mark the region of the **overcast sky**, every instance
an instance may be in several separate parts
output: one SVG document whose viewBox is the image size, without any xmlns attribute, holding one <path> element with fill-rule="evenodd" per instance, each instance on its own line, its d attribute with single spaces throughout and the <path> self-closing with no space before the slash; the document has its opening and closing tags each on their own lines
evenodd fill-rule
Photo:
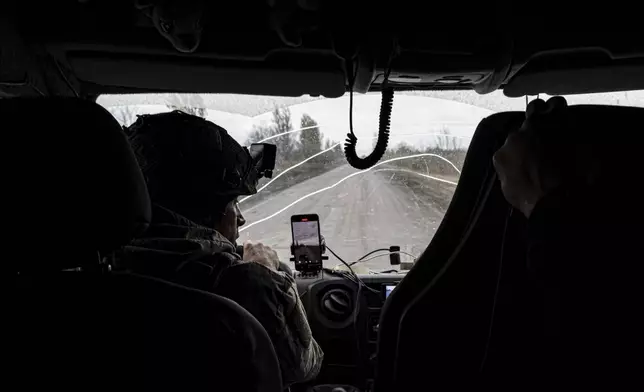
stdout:
<svg viewBox="0 0 644 392">
<path fill-rule="evenodd" d="M 391 123 L 391 146 L 402 142 L 422 146 L 435 144 L 436 136 L 431 134 L 447 131 L 460 140 L 466 147 L 479 121 L 494 112 L 512 110 L 525 110 L 525 98 L 507 98 L 499 91 L 486 95 L 479 95 L 472 91 L 422 92 L 401 92 L 395 95 Z M 269 125 L 271 121 L 271 110 L 277 105 L 290 106 L 294 130 L 299 128 L 301 115 L 307 113 L 320 124 L 320 128 L 326 138 L 339 142 L 344 140 L 349 129 L 349 96 L 331 99 L 308 97 L 279 97 L 219 94 L 200 94 L 199 105 L 208 108 L 208 119 L 227 129 L 234 138 L 243 144 L 254 125 Z M 358 152 L 367 152 L 372 146 L 371 139 L 378 130 L 378 117 L 380 105 L 380 96 L 377 92 L 364 95 L 354 94 L 354 130 L 359 139 Z M 141 94 L 133 95 L 100 96 L 97 102 L 107 107 L 127 106 L 138 114 L 163 112 L 168 110 L 165 104 L 170 94 Z M 639 106 L 644 107 L 644 91 L 592 94 L 568 96 L 569 104 L 605 104 Z"/>
</svg>

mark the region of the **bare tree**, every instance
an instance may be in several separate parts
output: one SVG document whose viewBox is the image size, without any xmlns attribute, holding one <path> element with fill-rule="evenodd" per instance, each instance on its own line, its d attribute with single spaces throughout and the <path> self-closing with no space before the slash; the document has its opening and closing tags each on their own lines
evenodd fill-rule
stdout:
<svg viewBox="0 0 644 392">
<path fill-rule="evenodd" d="M 137 117 L 136 113 L 131 106 L 125 105 L 123 106 L 116 106 L 108 107 L 107 109 L 119 123 L 122 126 L 127 127 L 136 121 Z"/>
<path fill-rule="evenodd" d="M 326 164 L 329 169 L 337 166 L 344 163 L 344 154 L 341 146 L 337 146 L 336 148 L 332 149 L 323 155 L 321 156 L 321 160 Z M 324 143 L 323 149 L 325 150 L 329 149 L 338 142 L 330 139 L 326 139 Z"/>
<path fill-rule="evenodd" d="M 451 139 L 451 150 L 455 150 L 453 151 L 459 150 L 463 150 L 463 145 L 462 140 L 460 137 L 452 136 Z"/>
<path fill-rule="evenodd" d="M 377 131 L 376 130 L 373 134 L 371 146 L 372 148 L 372 150 L 374 150 L 377 144 L 378 140 L 379 132 Z"/>
<path fill-rule="evenodd" d="M 200 94 L 170 94 L 166 100 L 166 106 L 172 110 L 179 110 L 185 113 L 205 118 L 207 115 L 207 110 L 205 107 L 205 103 Z"/>
<path fill-rule="evenodd" d="M 252 129 L 246 141 L 245 145 L 250 145 L 250 144 L 258 142 L 274 135 L 273 128 L 272 126 L 253 125 Z"/>
<path fill-rule="evenodd" d="M 305 113 L 302 115 L 300 124 L 301 128 L 309 128 L 300 132 L 300 144 L 301 154 L 303 158 L 306 158 L 321 151 L 323 144 L 324 137 L 317 126 L 318 124 L 312 117 Z"/>
<path fill-rule="evenodd" d="M 435 136 L 436 140 L 436 145 L 439 150 L 447 150 L 450 144 L 450 133 L 449 129 L 444 126 L 443 126 L 439 132 L 438 132 L 440 135 Z"/>
<path fill-rule="evenodd" d="M 436 147 L 440 150 L 445 150 L 443 151 L 452 150 L 459 150 L 463 149 L 462 140 L 459 138 L 452 135 L 449 129 L 445 126 L 443 126 L 440 131 L 439 130 L 440 135 L 436 136 Z"/>
</svg>

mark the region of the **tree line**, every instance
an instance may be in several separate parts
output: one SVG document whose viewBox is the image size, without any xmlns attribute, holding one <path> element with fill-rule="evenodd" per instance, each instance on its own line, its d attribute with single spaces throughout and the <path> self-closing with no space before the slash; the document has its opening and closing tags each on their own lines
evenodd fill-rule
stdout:
<svg viewBox="0 0 644 392">
<path fill-rule="evenodd" d="M 431 146 L 419 147 L 403 142 L 388 148 L 383 158 L 383 160 L 420 154 L 433 154 L 441 157 L 449 161 L 461 171 L 464 162 L 467 148 L 459 137 L 452 136 L 448 128 L 443 128 L 435 138 L 434 142 Z M 425 174 L 432 175 L 438 175 L 446 177 L 458 177 L 459 173 L 449 163 L 442 159 L 431 156 L 424 156 L 409 159 L 393 161 L 390 165 L 399 167 Z"/>
<path fill-rule="evenodd" d="M 271 122 L 267 125 L 254 125 L 244 145 L 270 138 L 267 142 L 276 144 L 277 148 L 275 175 L 296 164 L 334 145 L 337 141 L 326 138 L 321 131 L 317 121 L 307 114 L 303 114 L 298 127 L 303 131 L 295 132 L 289 107 L 276 106 L 272 112 Z M 424 153 L 436 154 L 452 162 L 460 169 L 463 163 L 466 150 L 460 138 L 452 136 L 448 128 L 443 128 L 435 138 L 431 146 L 421 147 L 402 142 L 396 145 L 390 144 L 382 160 Z M 346 163 L 341 145 L 310 160 L 306 164 L 292 170 L 280 179 L 282 186 L 275 184 L 277 188 L 282 189 L 302 180 L 316 176 Z M 440 159 L 429 157 L 421 157 L 392 162 L 391 165 L 428 174 L 454 176 L 458 174 L 451 165 Z M 197 94 L 168 94 L 165 100 L 167 109 L 180 110 L 206 119 L 207 112 L 203 98 Z M 123 126 L 127 126 L 135 121 L 138 113 L 129 106 L 107 108 Z M 373 143 L 375 147 L 377 134 L 374 134 Z"/>
<path fill-rule="evenodd" d="M 249 145 L 270 138 L 266 142 L 276 144 L 277 152 L 275 175 L 288 168 L 324 150 L 329 148 L 337 142 L 325 138 L 316 121 L 309 114 L 303 114 L 300 120 L 299 129 L 307 128 L 295 133 L 289 108 L 277 106 L 272 112 L 271 124 L 267 125 L 254 125 L 248 137 L 245 144 Z M 304 174 L 308 178 L 318 175 L 342 164 L 343 154 L 340 146 L 310 160 L 304 165 L 289 172 L 290 176 L 286 179 L 286 183 L 301 179 Z"/>
<path fill-rule="evenodd" d="M 178 110 L 183 112 L 189 114 L 204 118 L 207 118 L 207 110 L 202 97 L 198 94 L 167 94 L 164 99 L 166 107 L 171 111 Z M 137 111 L 135 105 L 123 105 L 121 106 L 114 106 L 106 108 L 122 126 L 127 127 L 134 123 L 137 119 L 139 114 L 144 114 Z"/>
</svg>

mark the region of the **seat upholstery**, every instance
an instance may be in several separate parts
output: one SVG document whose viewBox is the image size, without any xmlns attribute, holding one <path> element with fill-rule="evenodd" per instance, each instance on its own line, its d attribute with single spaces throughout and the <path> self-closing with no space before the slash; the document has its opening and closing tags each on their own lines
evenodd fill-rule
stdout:
<svg viewBox="0 0 644 392">
<path fill-rule="evenodd" d="M 222 297 L 149 278 L 126 274 L 101 274 L 68 272 L 24 277 L 18 281 L 18 290 L 12 294 L 13 306 L 9 318 L 11 327 L 4 344 L 11 343 L 11 353 L 7 358 L 15 385 L 24 390 L 98 390 L 281 391 L 280 371 L 272 344 L 263 328 L 254 318 L 235 303 Z"/>
<path fill-rule="evenodd" d="M 411 391 L 420 388 L 438 390 L 462 390 L 482 387 L 481 381 L 497 387 L 503 385 L 521 389 L 525 383 L 552 381 L 557 376 L 538 371 L 557 358 L 533 356 L 538 343 L 540 314 L 536 312 L 536 299 L 528 287 L 528 272 L 526 268 L 526 220 L 519 214 L 509 214 L 509 207 L 502 194 L 492 163 L 492 156 L 504 142 L 509 133 L 519 128 L 525 116 L 521 111 L 493 114 L 479 124 L 472 140 L 455 194 L 442 223 L 429 246 L 386 303 L 380 319 L 375 391 Z M 588 212 L 614 215 L 619 223 L 606 229 L 628 234 L 615 242 L 612 257 L 606 257 L 606 282 L 597 281 L 597 291 L 622 319 L 627 312 L 618 312 L 630 298 L 641 298 L 641 294 L 620 297 L 618 287 L 631 288 L 642 286 L 626 282 L 642 274 L 634 272 L 637 266 L 627 254 L 637 242 L 635 233 L 641 233 L 639 199 L 642 190 L 636 180 L 642 168 L 642 161 L 632 140 L 640 138 L 638 126 L 644 117 L 644 109 L 623 107 L 581 105 L 570 107 L 568 121 L 559 131 L 568 133 L 544 135 L 563 145 L 568 142 L 584 148 L 588 157 L 607 156 L 606 162 L 583 161 L 584 157 L 576 157 L 585 165 L 594 165 L 597 183 L 606 183 L 604 205 Z M 615 344 L 620 339 L 626 341 L 635 334 L 626 331 L 633 323 L 616 323 L 598 308 L 597 319 L 587 330 L 604 330 L 588 340 L 591 350 L 604 344 L 632 351 L 633 343 Z M 581 381 L 592 383 L 600 373 L 592 372 L 574 380 L 573 388 L 578 388 Z M 605 357 L 621 365 L 632 355 Z M 621 328 L 621 334 L 607 332 Z M 629 378 L 613 377 L 614 382 Z M 607 368 L 602 377 L 610 374 Z M 624 365 L 623 372 L 631 369 Z"/>
<path fill-rule="evenodd" d="M 44 251 L 47 256 L 25 262 L 14 260 L 16 270 L 57 270 L 63 267 L 75 267 L 77 263 L 98 251 L 108 251 L 123 244 L 146 228 L 151 216 L 149 198 L 144 180 L 126 138 L 115 119 L 103 108 L 89 101 L 61 99 L 9 99 L 0 101 L 0 116 L 2 120 L 4 197 L 6 201 L 5 224 L 18 232 L 12 239 L 33 252 Z M 66 257 L 51 257 L 53 250 L 67 253 Z M 69 252 L 69 244 L 74 245 L 74 252 Z"/>
<path fill-rule="evenodd" d="M 5 250 L 14 249 L 16 256 L 5 257 L 13 276 L 13 287 L 9 292 L 2 351 L 7 365 L 5 383 L 14 389 L 35 390 L 162 390 L 281 391 L 282 387 L 277 357 L 266 332 L 253 316 L 235 303 L 222 297 L 158 280 L 126 273 L 112 273 L 99 265 L 100 256 L 119 247 L 144 230 L 150 219 L 150 203 L 144 180 L 129 146 L 119 126 L 107 111 L 93 103 L 77 99 L 4 99 L 0 104 L 5 151 L 3 169 L 4 189 L 9 201 L 4 212 L 9 230 Z"/>
<path fill-rule="evenodd" d="M 492 155 L 503 143 L 510 129 L 518 129 L 524 117 L 523 113 L 512 112 L 492 115 L 481 122 L 475 131 L 454 196 L 441 224 L 432 241 L 415 265 L 389 297 L 382 311 L 379 329 L 375 392 L 416 390 L 421 385 L 437 390 L 465 388 L 477 372 L 484 349 L 498 261 L 499 243 L 505 222 L 505 215 L 497 210 L 506 205 L 501 195 L 500 186 L 494 184 L 495 174 L 492 164 Z M 467 231 L 475 221 L 486 221 L 474 234 Z M 454 253 L 460 254 L 459 258 L 451 259 Z M 486 214 L 478 213 L 486 206 Z"/>
</svg>

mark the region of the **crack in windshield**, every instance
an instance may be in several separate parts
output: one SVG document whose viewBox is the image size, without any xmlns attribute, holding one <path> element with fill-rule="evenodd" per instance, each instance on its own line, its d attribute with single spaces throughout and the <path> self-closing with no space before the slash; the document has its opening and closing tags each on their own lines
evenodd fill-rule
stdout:
<svg viewBox="0 0 644 392">
<path fill-rule="evenodd" d="M 428 156 L 440 158 L 448 162 L 460 175 L 460 171 L 453 162 L 435 154 L 427 153 L 424 153 L 388 159 L 378 163 L 371 168 L 352 173 L 344 177 L 332 185 L 321 188 L 307 194 L 299 198 L 278 211 L 265 218 L 259 220 L 248 224 L 240 228 L 240 232 L 247 230 L 258 224 L 265 222 L 284 212 L 295 205 L 310 197 L 334 188 L 350 178 L 372 171 L 373 168 L 389 163 L 403 160 Z M 404 169 L 388 169 L 417 174 L 430 179 L 445 182 L 455 186 L 458 183 L 450 181 Z M 250 210 L 242 211 L 243 215 Z M 263 190 L 268 184 L 262 188 Z"/>
</svg>

